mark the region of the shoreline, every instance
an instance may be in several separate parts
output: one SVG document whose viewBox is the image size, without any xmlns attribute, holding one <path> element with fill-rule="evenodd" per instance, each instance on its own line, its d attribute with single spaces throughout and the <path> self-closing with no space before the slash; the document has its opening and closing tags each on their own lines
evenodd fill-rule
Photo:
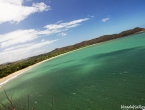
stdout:
<svg viewBox="0 0 145 110">
<path fill-rule="evenodd" d="M 10 74 L 11 75 L 9 75 L 5 77 L 0 79 L 0 89 L 1 87 L 2 86 L 8 82 L 12 80 L 18 76 L 29 70 L 34 67 L 48 60 L 49 59 L 45 60 L 41 62 L 39 62 L 35 64 L 30 66 L 23 69 Z"/>
<path fill-rule="evenodd" d="M 78 49 L 67 52 L 54 57 L 47 59 L 32 65 L 25 68 L 17 71 L 8 75 L 8 76 L 1 78 L 0 79 L 0 88 L 5 84 L 10 81 L 17 77 L 18 76 L 31 69 L 37 66 L 38 65 L 50 60 L 51 60 L 58 57 L 72 52 L 85 48 L 93 46 L 104 42 L 99 42 L 101 43 L 97 43 L 90 45 L 88 45 L 84 47 L 82 47 Z M 141 31 L 140 33 L 144 32 L 145 31 Z M 111 39 L 114 40 L 116 39 Z M 110 39 L 109 41 L 111 41 Z M 105 42 L 107 42 L 106 40 Z"/>
<path fill-rule="evenodd" d="M 54 57 L 42 61 L 27 67 L 26 68 L 19 70 L 15 72 L 10 74 L 7 76 L 2 78 L 0 78 L 0 89 L 3 85 L 16 78 L 18 76 L 22 74 L 25 72 L 47 61 L 54 59 L 55 58 L 62 56 L 63 55 L 88 47 L 93 45 L 86 46 L 86 47 L 83 47 L 75 50 L 69 51 L 69 52 L 64 53 Z M 94 45 L 94 44 L 93 44 Z"/>
<path fill-rule="evenodd" d="M 23 69 L 22 69 L 10 74 L 7 76 L 0 79 L 0 88 L 5 84 L 14 79 L 18 76 L 31 69 L 37 66 L 38 65 L 50 60 L 51 60 L 58 57 L 72 52 L 85 48 L 89 47 L 102 43 L 101 41 L 100 43 L 98 43 L 94 44 L 79 48 L 80 49 L 73 50 L 59 55 L 48 59 L 42 61 L 27 67 Z"/>
<path fill-rule="evenodd" d="M 62 54 L 59 55 L 48 59 L 42 61 L 30 66 L 15 72 L 10 74 L 10 75 L 7 76 L 0 79 L 0 88 L 5 84 L 14 79 L 18 76 L 31 69 L 45 62 L 53 59 L 57 57 L 61 56 L 65 54 L 67 54 L 71 52 L 74 52 L 72 51 Z M 75 50 L 74 49 L 74 51 L 75 51 Z"/>
<path fill-rule="evenodd" d="M 44 60 L 32 65 L 25 68 L 17 71 L 8 75 L 8 76 L 1 78 L 0 79 L 0 89 L 1 87 L 1 86 L 5 84 L 11 80 L 22 74 L 32 68 L 33 68 L 38 65 L 42 63 L 50 60 L 63 55 L 66 54 L 79 50 L 85 48 L 98 44 L 105 42 L 107 42 L 113 40 L 118 39 L 118 37 L 115 37 L 116 38 L 112 37 L 114 38 L 110 37 L 112 38 L 106 41 L 97 42 L 92 44 L 92 43 L 85 46 L 85 45 L 82 47 L 78 47 L 80 48 L 64 53 L 63 53 L 54 57 Z M 128 34 L 126 36 L 130 36 L 131 35 L 140 33 L 145 32 L 145 29 L 143 28 L 135 28 L 130 30 L 124 31 L 120 32 L 122 33 L 116 34 L 119 35 L 124 32 Z M 131 33 L 128 33 L 129 31 L 134 32 L 134 31 L 138 31 L 138 32 L 130 34 Z M 106 35 L 98 37 L 99 38 L 103 37 Z M 120 36 L 122 37 L 119 37 L 120 38 L 124 37 L 124 36 Z M 91 40 L 86 41 L 88 42 Z M 96 39 L 91 39 L 94 40 Z M 78 42 L 77 44 L 79 44 Z"/>
</svg>

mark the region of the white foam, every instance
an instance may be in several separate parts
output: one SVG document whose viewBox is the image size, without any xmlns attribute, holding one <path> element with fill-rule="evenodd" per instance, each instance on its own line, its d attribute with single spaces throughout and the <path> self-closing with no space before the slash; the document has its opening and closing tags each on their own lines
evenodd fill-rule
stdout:
<svg viewBox="0 0 145 110">
<path fill-rule="evenodd" d="M 7 83 L 11 80 L 15 78 L 21 74 L 24 72 L 22 72 L 18 74 L 14 76 L 13 76 L 1 83 L 0 84 L 0 89 L 2 86 L 3 85 Z"/>
</svg>

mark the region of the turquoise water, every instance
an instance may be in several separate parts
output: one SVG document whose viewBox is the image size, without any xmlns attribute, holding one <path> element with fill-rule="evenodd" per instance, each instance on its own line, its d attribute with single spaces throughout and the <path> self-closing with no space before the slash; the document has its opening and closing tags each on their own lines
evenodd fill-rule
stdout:
<svg viewBox="0 0 145 110">
<path fill-rule="evenodd" d="M 4 85 L 3 88 L 0 88 L 0 102 L 7 103 L 6 97 L 3 91 L 4 87 L 9 97 L 12 97 L 13 102 L 17 105 L 22 106 L 27 106 L 28 95 L 29 96 L 30 106 L 34 106 L 38 110 L 47 110 L 51 109 L 51 105 L 53 101 L 53 110 L 120 110 L 122 104 L 127 106 L 132 105 L 145 105 L 145 33 L 141 33 L 127 37 L 101 43 L 85 48 L 72 52 L 48 61 L 31 69 L 13 80 Z"/>
</svg>

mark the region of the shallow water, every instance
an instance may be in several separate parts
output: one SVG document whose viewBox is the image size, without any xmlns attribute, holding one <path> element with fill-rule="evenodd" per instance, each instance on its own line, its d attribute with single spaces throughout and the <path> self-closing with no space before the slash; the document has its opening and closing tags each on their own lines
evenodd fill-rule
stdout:
<svg viewBox="0 0 145 110">
<path fill-rule="evenodd" d="M 30 106 L 34 106 L 38 110 L 46 110 L 50 109 L 53 101 L 53 110 L 119 110 L 123 104 L 127 106 L 132 105 L 145 105 L 145 42 L 145 33 L 141 33 L 127 37 L 101 43 L 85 48 L 72 52 L 48 61 L 31 69 L 13 80 L 4 85 L 3 88 L 0 88 L 0 102 L 6 103 L 7 101 L 6 97 L 3 91 L 4 87 L 9 97 L 12 97 L 13 102 L 17 105 L 22 106 L 27 106 L 28 95 L 29 96 Z"/>
</svg>

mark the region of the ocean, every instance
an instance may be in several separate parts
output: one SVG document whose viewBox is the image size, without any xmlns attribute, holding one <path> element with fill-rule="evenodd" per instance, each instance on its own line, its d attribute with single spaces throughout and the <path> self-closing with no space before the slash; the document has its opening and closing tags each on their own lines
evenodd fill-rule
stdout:
<svg viewBox="0 0 145 110">
<path fill-rule="evenodd" d="M 140 105 L 145 106 L 145 33 L 141 33 L 122 38 L 100 43 L 71 52 L 51 60 L 49 60 L 29 70 L 10 81 L 4 85 L 0 89 L 0 103 L 6 104 L 8 101 L 4 92 L 4 88 L 7 94 L 12 101 L 16 106 L 23 107 L 31 108 L 33 107 L 37 110 L 100 110 L 121 110 L 121 106 Z"/>
</svg>

